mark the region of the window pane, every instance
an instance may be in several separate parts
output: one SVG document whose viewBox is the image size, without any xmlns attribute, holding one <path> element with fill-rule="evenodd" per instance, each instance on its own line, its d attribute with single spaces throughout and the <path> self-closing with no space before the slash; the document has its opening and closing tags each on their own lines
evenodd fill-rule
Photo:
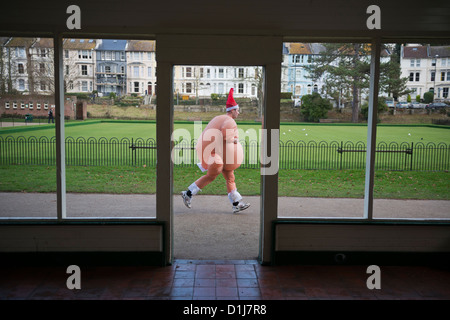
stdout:
<svg viewBox="0 0 450 320">
<path fill-rule="evenodd" d="M 66 118 L 65 137 L 66 161 L 67 217 L 108 218 L 156 218 L 156 77 L 143 71 L 156 67 L 155 55 L 148 54 L 155 51 L 155 41 L 146 40 L 80 39 L 64 39 L 64 49 L 67 53 L 64 63 L 69 71 L 65 76 L 65 84 L 74 84 L 66 88 Z M 76 67 L 83 62 L 82 69 Z"/>
<path fill-rule="evenodd" d="M 1 218 L 57 218 L 56 195 L 56 155 L 55 126 L 54 121 L 49 123 L 48 111 L 55 105 L 53 73 L 53 40 L 48 38 L 36 38 L 6 37 L 0 39 L 0 52 L 2 64 L 2 72 L 0 76 L 0 84 L 3 91 L 0 97 L 1 120 L 0 143 L 0 173 L 1 179 L 0 188 Z M 49 83 L 48 87 L 43 87 L 42 83 Z"/>
<path fill-rule="evenodd" d="M 365 117 L 368 103 L 371 51 L 370 45 L 363 43 L 284 43 L 281 85 L 281 93 L 280 155 L 278 216 L 294 218 L 305 217 L 321 217 L 362 218 L 364 206 L 364 191 L 367 137 L 367 121 Z"/>
<path fill-rule="evenodd" d="M 450 86 L 450 82 L 441 81 L 440 77 L 433 77 L 441 72 L 441 63 L 434 57 L 450 49 L 450 45 L 406 44 L 384 43 L 383 50 L 390 52 L 389 58 L 381 57 L 380 97 L 378 114 L 379 124 L 377 130 L 374 194 L 374 218 L 401 219 L 450 219 L 449 157 L 450 149 L 450 136 L 447 130 L 441 126 L 432 124 L 448 120 L 445 107 L 439 108 L 426 108 L 432 101 L 445 103 L 442 93 L 444 88 Z M 422 60 L 420 73 L 431 75 L 431 81 L 415 82 L 411 84 L 408 74 L 417 72 L 417 66 L 411 66 L 408 61 L 412 55 Z M 386 105 L 387 99 L 395 101 L 395 105 Z M 435 88 L 434 92 L 428 89 Z"/>
</svg>

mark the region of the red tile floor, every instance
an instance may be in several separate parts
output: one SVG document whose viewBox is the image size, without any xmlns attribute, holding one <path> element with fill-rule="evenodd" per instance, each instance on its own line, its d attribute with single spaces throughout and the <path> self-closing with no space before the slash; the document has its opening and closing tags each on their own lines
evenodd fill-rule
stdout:
<svg viewBox="0 0 450 320">
<path fill-rule="evenodd" d="M 0 300 L 44 300 L 88 299 L 109 300 L 113 299 L 126 300 L 143 300 L 285 300 L 304 299 L 389 300 L 395 299 L 410 300 L 446 300 L 450 299 L 450 270 L 445 268 L 418 266 L 380 266 L 381 289 L 368 289 L 366 282 L 371 274 L 367 274 L 367 266 L 356 266 L 336 265 L 332 266 L 316 265 L 263 266 L 252 260 L 225 261 L 186 260 L 176 260 L 173 265 L 165 267 L 131 266 L 97 266 L 81 267 L 81 289 L 68 290 L 66 283 L 71 274 L 67 273 L 66 267 L 4 267 L 0 269 Z"/>
</svg>

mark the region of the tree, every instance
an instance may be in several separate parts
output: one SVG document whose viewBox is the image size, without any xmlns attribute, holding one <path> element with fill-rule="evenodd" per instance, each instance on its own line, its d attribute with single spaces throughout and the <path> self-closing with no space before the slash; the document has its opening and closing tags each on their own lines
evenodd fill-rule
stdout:
<svg viewBox="0 0 450 320">
<path fill-rule="evenodd" d="M 302 99 L 301 110 L 301 114 L 305 117 L 306 121 L 317 122 L 322 118 L 326 118 L 328 110 L 331 110 L 332 108 L 330 101 L 321 97 L 317 92 L 313 92 L 312 94 L 303 96 Z"/>
<path fill-rule="evenodd" d="M 332 96 L 338 92 L 344 95 L 346 90 L 351 93 L 352 105 L 352 122 L 358 122 L 359 108 L 360 103 L 359 98 L 360 90 L 369 87 L 369 81 L 370 67 L 369 63 L 370 59 L 367 59 L 368 52 L 371 48 L 364 44 L 358 43 L 329 43 L 324 45 L 325 50 L 321 54 L 314 57 L 313 63 L 305 68 L 309 75 L 307 77 L 315 81 L 319 80 L 322 76 L 326 76 L 325 84 L 329 95 Z"/>
<path fill-rule="evenodd" d="M 257 103 L 258 117 L 261 118 L 263 113 L 263 106 L 264 92 L 263 87 L 264 77 L 264 73 L 263 75 L 264 70 L 260 67 L 254 67 L 254 74 L 255 72 L 254 78 L 251 82 L 251 84 L 256 86 L 257 94 Z"/>
<path fill-rule="evenodd" d="M 407 89 L 406 84 L 408 81 L 408 77 L 401 78 L 401 72 L 399 60 L 396 53 L 393 53 L 390 57 L 389 61 L 384 63 L 380 63 L 380 79 L 379 83 L 381 92 L 385 92 L 396 100 L 401 96 L 408 94 L 413 91 Z"/>
<path fill-rule="evenodd" d="M 310 73 L 308 77 L 316 81 L 322 77 L 324 78 L 325 89 L 327 94 L 337 100 L 339 106 L 346 102 L 346 98 L 350 100 L 352 105 L 352 122 L 358 122 L 360 106 L 360 97 L 361 91 L 369 89 L 370 79 L 370 69 L 371 47 L 369 44 L 357 43 L 333 43 L 331 44 L 324 44 L 324 50 L 320 54 L 316 56 L 313 63 L 305 68 Z M 390 56 L 388 62 L 380 62 L 380 92 L 385 92 L 396 99 L 401 96 L 411 92 L 406 88 L 407 78 L 400 78 L 401 72 L 397 47 L 393 47 L 386 45 L 382 47 L 383 53 L 387 53 L 394 52 Z"/>
</svg>

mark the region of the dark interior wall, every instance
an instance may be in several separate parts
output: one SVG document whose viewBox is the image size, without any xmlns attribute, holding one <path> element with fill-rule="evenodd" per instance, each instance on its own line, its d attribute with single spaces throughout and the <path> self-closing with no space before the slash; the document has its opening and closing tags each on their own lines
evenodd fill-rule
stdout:
<svg viewBox="0 0 450 320">
<path fill-rule="evenodd" d="M 26 1 L 8 1 L 1 5 L 0 33 L 7 35 L 18 31 L 30 33 L 50 34 L 54 32 L 62 32 L 80 34 L 119 34 L 137 37 L 158 34 L 217 34 L 240 35 L 266 35 L 292 37 L 405 37 L 425 37 L 450 38 L 450 2 L 441 0 L 420 1 L 396 0 L 254 0 L 216 0 L 166 1 L 152 0 L 148 1 L 132 0 L 123 1 L 111 0 L 89 1 L 85 0 L 69 1 L 40 0 Z M 73 32 L 66 27 L 66 21 L 70 14 L 66 13 L 68 6 L 73 4 L 78 5 L 81 10 L 81 29 Z M 365 12 L 370 5 L 379 5 L 381 12 L 381 30 L 369 30 L 365 24 L 370 14 Z"/>
</svg>

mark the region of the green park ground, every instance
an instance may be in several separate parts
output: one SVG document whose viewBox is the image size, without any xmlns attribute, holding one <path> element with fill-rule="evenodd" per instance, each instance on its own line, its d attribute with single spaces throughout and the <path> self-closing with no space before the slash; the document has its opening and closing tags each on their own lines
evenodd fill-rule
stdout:
<svg viewBox="0 0 450 320">
<path fill-rule="evenodd" d="M 67 192 L 134 193 L 151 194 L 156 192 L 156 167 L 143 164 L 134 166 L 66 166 L 66 184 Z M 321 170 L 279 169 L 279 196 L 358 198 L 364 198 L 365 169 Z M 432 171 L 400 171 L 376 170 L 374 192 L 375 198 L 406 199 L 429 199 L 446 200 L 450 199 L 448 170 Z M 319 124 L 315 123 L 283 122 L 280 126 L 280 141 L 284 143 L 290 141 L 307 143 L 357 142 L 367 143 L 367 125 L 363 123 L 357 124 Z M 73 138 L 118 139 L 156 139 L 156 122 L 152 120 L 129 121 L 105 120 L 67 121 L 65 128 L 65 136 Z M 56 192 L 56 169 L 54 165 L 40 165 L 0 164 L 0 192 Z M 377 143 L 394 144 L 421 144 L 450 145 L 450 132 L 448 127 L 419 123 L 395 124 L 387 122 L 377 127 Z M 45 137 L 50 139 L 55 136 L 54 124 L 37 126 L 17 127 L 0 129 L 0 138 L 13 137 Z M 240 168 L 235 172 L 241 194 L 257 196 L 260 192 L 260 170 Z M 178 193 L 202 174 L 198 168 L 193 166 L 184 167 L 174 166 L 174 192 Z M 237 124 L 242 138 L 252 139 L 254 133 L 258 133 L 261 128 L 261 123 L 244 119 Z M 194 122 L 175 120 L 174 130 L 181 129 L 188 133 L 193 140 L 197 138 L 194 134 Z M 203 190 L 202 194 L 224 194 L 223 180 L 219 178 Z M 208 116 L 202 122 L 203 127 L 208 123 Z M 443 159 L 447 164 L 450 159 Z"/>
</svg>

